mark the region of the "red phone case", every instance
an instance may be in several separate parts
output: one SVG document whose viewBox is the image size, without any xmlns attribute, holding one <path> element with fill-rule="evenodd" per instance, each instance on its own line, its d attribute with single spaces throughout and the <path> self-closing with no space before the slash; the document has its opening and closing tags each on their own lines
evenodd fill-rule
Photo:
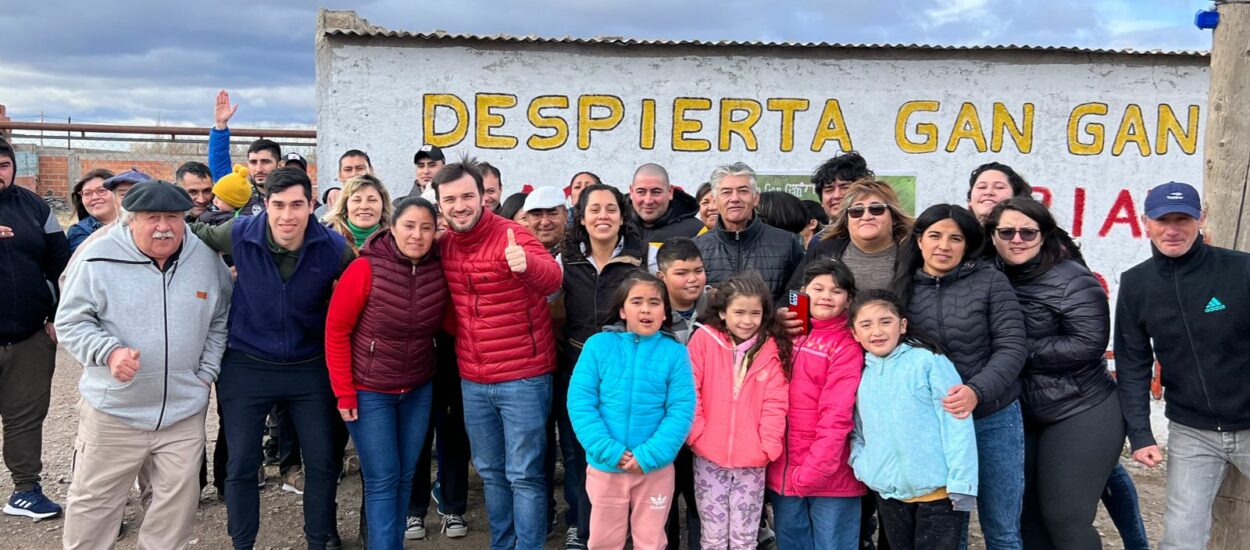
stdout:
<svg viewBox="0 0 1250 550">
<path fill-rule="evenodd" d="M 794 291 L 789 292 L 789 300 L 788 309 L 797 314 L 802 324 L 803 333 L 806 334 L 810 327 L 810 297 L 805 293 Z"/>
</svg>

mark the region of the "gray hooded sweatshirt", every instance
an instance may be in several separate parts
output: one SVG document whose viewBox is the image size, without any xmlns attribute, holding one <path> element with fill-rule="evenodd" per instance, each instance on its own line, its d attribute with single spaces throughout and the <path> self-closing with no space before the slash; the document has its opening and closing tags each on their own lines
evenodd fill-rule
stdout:
<svg viewBox="0 0 1250 550">
<path fill-rule="evenodd" d="M 67 275 L 54 325 L 62 344 L 85 368 L 79 384 L 82 398 L 95 409 L 139 430 L 158 430 L 206 410 L 210 386 L 217 378 L 227 338 L 227 323 L 232 287 L 231 277 L 222 260 L 187 229 L 180 253 L 168 261 L 164 272 L 137 248 L 128 225 L 113 224 L 104 236 L 84 246 Z M 110 354 L 122 346 L 140 351 L 139 368 L 131 381 L 123 383 L 113 377 L 107 363 Z"/>
</svg>

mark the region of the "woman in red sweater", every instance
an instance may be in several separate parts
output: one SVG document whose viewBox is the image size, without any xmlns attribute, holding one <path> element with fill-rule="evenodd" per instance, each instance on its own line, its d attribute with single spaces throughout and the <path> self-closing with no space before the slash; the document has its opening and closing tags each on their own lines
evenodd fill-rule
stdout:
<svg viewBox="0 0 1250 550">
<path fill-rule="evenodd" d="M 326 324 L 326 359 L 339 411 L 358 449 L 364 483 L 369 548 L 377 550 L 402 549 L 405 515 L 415 469 L 429 422 L 432 396 L 431 381 L 435 371 L 434 334 L 442 324 L 449 294 L 435 245 L 436 216 L 433 204 L 416 197 L 402 199 L 396 207 L 389 228 L 372 236 L 360 250 L 361 255 L 345 270 L 332 296 Z"/>
</svg>

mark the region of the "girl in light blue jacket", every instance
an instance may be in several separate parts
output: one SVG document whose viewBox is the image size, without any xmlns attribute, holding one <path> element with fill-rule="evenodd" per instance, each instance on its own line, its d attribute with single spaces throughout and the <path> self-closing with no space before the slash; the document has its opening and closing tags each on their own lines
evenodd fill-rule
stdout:
<svg viewBox="0 0 1250 550">
<path fill-rule="evenodd" d="M 665 548 L 665 526 L 674 486 L 673 461 L 691 429 L 695 405 L 694 381 L 686 348 L 665 333 L 670 327 L 666 286 L 652 275 L 640 271 L 625 278 L 616 294 L 613 308 L 624 322 L 624 330 L 614 326 L 588 339 L 572 374 L 566 404 L 574 432 L 587 454 L 586 490 L 591 502 L 589 548 L 624 548 L 627 531 L 636 550 Z"/>
<path fill-rule="evenodd" d="M 850 309 L 850 319 L 856 339 L 866 349 L 865 368 L 857 393 L 855 427 L 851 435 L 850 462 L 857 477 L 878 494 L 878 510 L 892 548 L 904 550 L 917 549 L 958 549 L 964 525 L 973 506 L 978 485 L 976 437 L 971 417 L 959 419 L 945 411 L 942 402 L 952 388 L 963 383 L 954 367 L 932 340 L 909 329 L 897 297 L 886 291 L 874 290 L 858 295 Z"/>
</svg>

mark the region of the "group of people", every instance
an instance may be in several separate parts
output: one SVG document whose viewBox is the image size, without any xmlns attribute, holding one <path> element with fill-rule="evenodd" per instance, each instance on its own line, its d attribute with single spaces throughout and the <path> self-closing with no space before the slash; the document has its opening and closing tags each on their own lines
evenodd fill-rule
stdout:
<svg viewBox="0 0 1250 550">
<path fill-rule="evenodd" d="M 375 550 L 426 537 L 425 518 L 433 493 L 446 537 L 465 537 L 469 459 L 482 479 L 492 548 L 541 548 L 558 523 L 554 465 L 563 463 L 565 548 L 679 548 L 683 521 L 689 547 L 751 549 L 771 533 L 779 548 L 961 548 L 975 506 L 987 549 L 1102 547 L 1093 519 L 1101 501 L 1129 548 L 1148 548 L 1131 478 L 1118 461 L 1126 435 L 1136 461 L 1153 467 L 1164 459 L 1149 427 L 1149 386 L 1156 359 L 1161 365 L 1170 429 L 1164 548 L 1204 548 L 1210 532 L 1212 501 L 1229 464 L 1249 474 L 1250 406 L 1242 307 L 1250 307 L 1250 256 L 1203 243 L 1201 202 L 1193 186 L 1172 182 L 1151 189 L 1143 211 L 1154 255 L 1122 275 L 1114 335 L 1115 377 L 1103 358 L 1113 334 L 1107 295 L 1073 241 L 1015 171 L 999 162 L 980 166 L 969 176 L 967 205 L 937 204 L 912 219 L 859 153 L 843 153 L 822 164 L 812 176 L 820 203 L 759 191 L 754 171 L 743 162 L 716 167 L 694 196 L 677 187 L 657 163 L 638 166 L 625 193 L 588 172 L 574 174 L 567 191 L 548 185 L 505 198 L 501 169 L 469 159 L 448 163 L 442 149 L 423 145 L 414 156 L 416 178 L 408 195 L 393 198 L 361 149 L 340 156 L 337 185 L 312 186 L 304 159 L 265 139 L 251 144 L 245 164 L 231 165 L 228 122 L 235 110 L 224 91 L 218 98 L 208 164 L 187 163 L 167 183 L 140 173 L 88 172 L 72 191 L 80 222 L 66 234 L 41 198 L 14 184 L 16 154 L 0 141 L 0 292 L 0 386 L 5 460 L 16 486 L 3 512 L 43 519 L 63 513 L 40 489 L 42 435 L 57 342 L 84 365 L 63 540 L 66 548 L 111 548 L 135 479 L 145 495 L 140 548 L 187 548 L 207 475 L 205 422 L 210 393 L 216 387 L 220 425 L 212 467 L 234 548 L 253 548 L 259 527 L 265 432 L 283 448 L 283 488 L 303 496 L 304 532 L 309 548 L 338 548 L 336 489 L 350 438 L 361 462 L 363 539 Z"/>
</svg>

